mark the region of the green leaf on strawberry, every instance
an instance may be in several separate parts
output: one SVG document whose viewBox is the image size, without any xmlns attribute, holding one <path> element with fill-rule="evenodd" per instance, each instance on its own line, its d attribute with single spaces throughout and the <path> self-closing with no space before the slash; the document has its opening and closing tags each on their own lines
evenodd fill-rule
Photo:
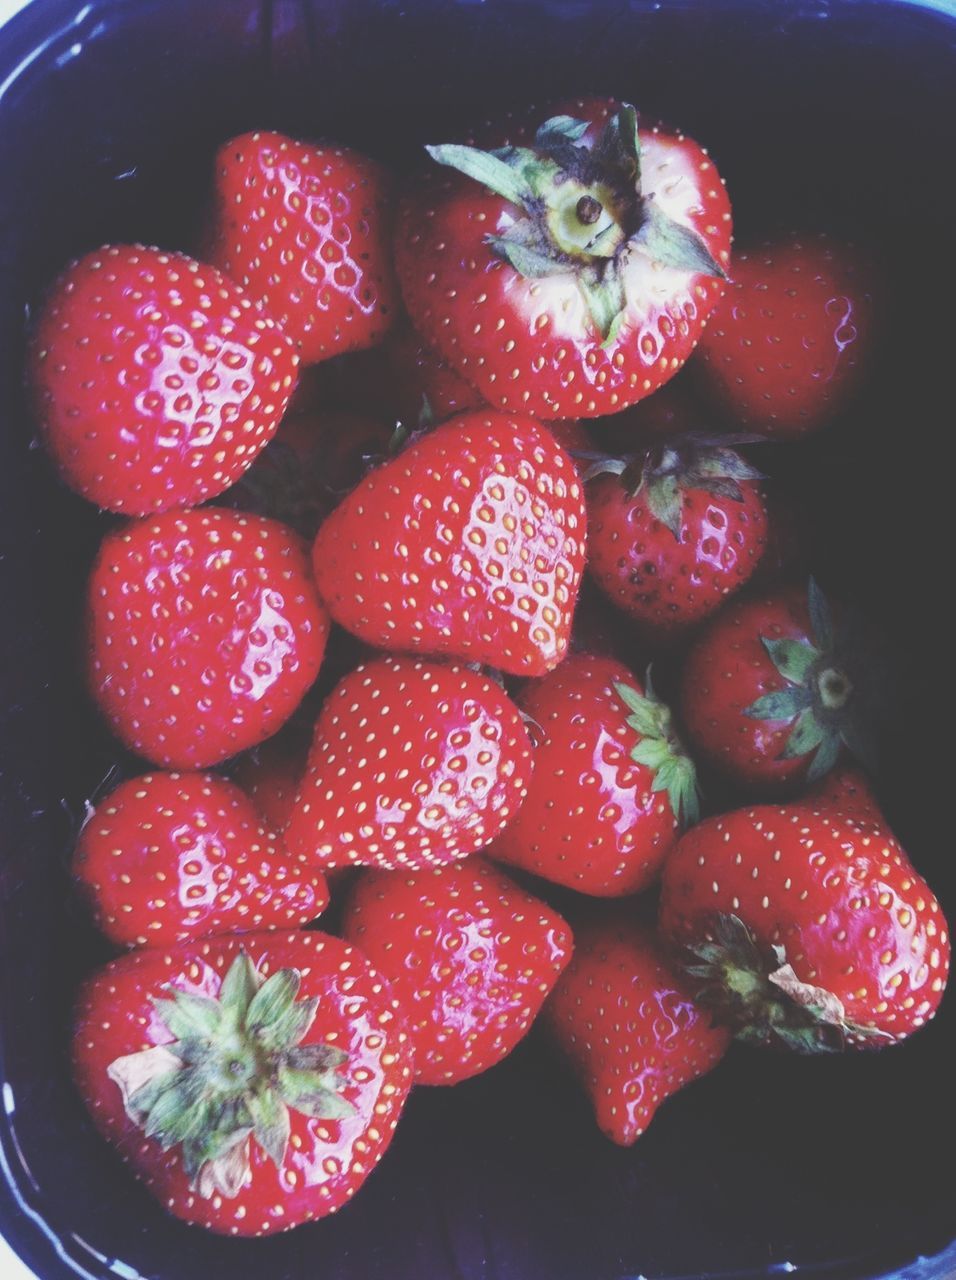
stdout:
<svg viewBox="0 0 956 1280">
<path fill-rule="evenodd" d="M 676 733 L 670 708 L 655 696 L 649 670 L 646 679 L 646 692 L 642 694 L 632 686 L 619 681 L 614 684 L 615 691 L 628 708 L 627 724 L 642 736 L 630 754 L 632 759 L 654 771 L 653 791 L 666 791 L 674 814 L 686 826 L 698 821 L 700 810 L 700 796 L 694 764 Z"/>
</svg>

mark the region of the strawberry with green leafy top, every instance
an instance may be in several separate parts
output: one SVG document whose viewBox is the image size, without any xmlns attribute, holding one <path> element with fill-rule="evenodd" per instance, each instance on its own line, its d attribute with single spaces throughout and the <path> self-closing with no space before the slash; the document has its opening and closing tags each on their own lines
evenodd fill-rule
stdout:
<svg viewBox="0 0 956 1280">
<path fill-rule="evenodd" d="M 521 810 L 488 852 L 497 859 L 568 887 L 597 896 L 624 896 L 649 886 L 684 825 L 697 819 L 698 805 L 694 766 L 676 735 L 669 709 L 623 665 L 609 658 L 576 653 L 546 678 L 528 684 L 516 699 L 535 736 L 534 772 Z"/>
<path fill-rule="evenodd" d="M 664 864 L 660 913 L 661 933 L 684 952 L 685 972 L 694 979 L 695 995 L 743 1040 L 813 1053 L 848 1048 L 878 1048 L 904 1039 L 932 1018 L 942 999 L 951 960 L 948 927 L 936 898 L 887 827 L 877 820 L 796 804 L 788 806 L 757 806 L 707 819 L 684 836 Z"/>
<path fill-rule="evenodd" d="M 133 951 L 92 974 L 81 987 L 74 1014 L 73 1063 L 75 1081 L 98 1129 L 171 1214 L 223 1235 L 259 1236 L 283 1231 L 334 1212 L 350 1199 L 380 1161 L 392 1137 L 412 1080 L 412 1055 L 404 1023 L 390 987 L 357 949 L 319 932 L 226 935 L 158 949 Z"/>
<path fill-rule="evenodd" d="M 681 677 L 681 704 L 684 725 L 691 744 L 739 785 L 761 788 L 791 788 L 820 779 L 834 766 L 845 747 L 865 761 L 872 757 L 872 702 L 876 676 L 859 661 L 843 629 L 835 624 L 821 590 L 812 579 L 807 589 L 787 588 L 764 596 L 732 603 L 710 623 L 688 653 Z"/>
<path fill-rule="evenodd" d="M 728 596 L 742 588 L 759 565 L 767 537 L 767 510 L 757 482 L 760 473 L 731 446 L 754 441 L 748 436 L 707 437 L 690 435 L 665 442 L 629 459 L 610 459 L 593 463 L 586 488 L 589 525 L 588 564 L 593 578 L 611 601 L 641 623 L 646 633 L 658 639 L 701 620 L 717 610 Z"/>
<path fill-rule="evenodd" d="M 731 212 L 724 185 L 707 155 L 691 138 L 656 125 L 640 125 L 632 105 L 594 99 L 555 109 L 537 130 L 513 129 L 505 147 L 496 142 L 489 150 L 454 144 L 427 148 L 433 160 L 455 172 L 420 174 L 399 209 L 395 257 L 406 306 L 417 331 L 493 405 L 543 418 L 592 417 L 612 413 L 649 395 L 679 369 L 691 352 L 723 287 L 731 240 Z"/>
</svg>

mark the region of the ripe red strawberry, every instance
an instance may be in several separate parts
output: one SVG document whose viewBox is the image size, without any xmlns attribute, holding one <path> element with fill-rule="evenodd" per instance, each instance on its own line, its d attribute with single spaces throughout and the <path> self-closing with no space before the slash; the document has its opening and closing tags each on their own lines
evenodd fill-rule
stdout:
<svg viewBox="0 0 956 1280">
<path fill-rule="evenodd" d="M 101 931 L 118 946 L 164 946 L 209 934 L 301 926 L 321 914 L 330 899 L 323 875 L 311 865 L 288 859 L 246 795 L 235 785 L 212 774 L 159 772 L 124 781 L 90 814 L 75 850 L 73 869 Z"/>
<path fill-rule="evenodd" d="M 249 290 L 297 343 L 304 364 L 316 363 L 343 352 L 369 347 L 384 338 L 397 309 L 397 290 L 391 262 L 391 182 L 379 164 L 352 150 L 297 141 L 277 133 L 255 132 L 231 139 L 221 146 L 215 160 L 215 203 L 210 257 L 222 270 Z"/>
<path fill-rule="evenodd" d="M 701 997 L 746 1040 L 764 1044 L 781 1043 L 802 1052 L 882 1046 L 905 1038 L 932 1017 L 941 1000 L 949 965 L 950 946 L 946 922 L 931 891 L 885 825 L 828 810 L 816 813 L 800 805 L 752 807 L 706 820 L 683 837 L 664 865 L 660 923 L 663 933 L 692 957 L 688 972 L 698 980 Z"/>
<path fill-rule="evenodd" d="M 665 1099 L 713 1068 L 725 1053 L 730 1037 L 724 1029 L 712 1025 L 709 1015 L 692 1001 L 687 980 L 672 968 L 650 930 L 618 911 L 609 918 L 591 922 L 576 930 L 574 955 L 544 1008 L 543 1020 L 578 1074 L 593 1106 L 598 1126 L 613 1142 L 630 1147 L 644 1131 Z"/>
<path fill-rule="evenodd" d="M 695 364 L 702 383 L 738 427 L 745 426 L 777 439 L 796 439 L 823 427 L 848 403 L 860 382 L 872 339 L 872 305 L 870 271 L 856 251 L 825 236 L 795 235 L 735 253 L 732 285 L 716 308 L 703 338 Z"/>
<path fill-rule="evenodd" d="M 687 437 L 649 449 L 627 461 L 611 460 L 595 464 L 586 488 L 589 533 L 588 564 L 595 581 L 614 603 L 641 623 L 649 638 L 661 638 L 700 621 L 720 608 L 727 596 L 744 586 L 760 562 L 767 536 L 767 509 L 755 479 L 760 475 L 731 445 L 747 438 Z"/>
<path fill-rule="evenodd" d="M 98 1128 L 158 1200 L 175 1216 L 222 1234 L 257 1236 L 285 1230 L 336 1211 L 355 1193 L 385 1153 L 411 1083 L 412 1057 L 404 1024 L 390 988 L 359 951 L 318 931 L 223 936 L 129 953 L 94 973 L 81 988 L 75 1012 L 73 1054 L 75 1080 Z"/>
<path fill-rule="evenodd" d="M 575 653 L 546 678 L 526 685 L 517 700 L 538 739 L 534 752 L 534 772 L 525 802 L 490 852 L 496 858 L 587 894 L 620 897 L 644 889 L 655 879 L 662 862 L 686 822 L 697 819 L 695 768 L 676 737 L 668 708 L 625 667 L 610 658 Z"/>
<path fill-rule="evenodd" d="M 318 672 L 328 633 L 328 620 L 312 586 L 305 547 L 297 536 L 277 522 L 226 510 L 200 509 L 169 513 L 130 524 L 109 534 L 102 543 L 88 586 L 90 677 L 93 694 L 118 737 L 131 749 L 156 763 L 176 767 L 206 767 L 253 745 L 275 732 L 291 715 Z"/>
<path fill-rule="evenodd" d="M 373 458 L 384 456 L 395 431 L 394 424 L 369 415 L 331 409 L 303 411 L 286 417 L 272 443 L 229 494 L 231 505 L 279 520 L 310 539 L 344 495 L 361 480 Z"/>
<path fill-rule="evenodd" d="M 752 788 L 793 790 L 799 783 L 820 779 L 834 766 L 844 746 L 863 759 L 871 754 L 865 712 L 872 675 L 855 658 L 846 636 L 834 624 L 822 594 L 812 579 L 808 589 L 786 588 L 755 598 L 732 603 L 710 623 L 688 652 L 681 679 L 681 704 L 683 720 L 691 745 L 738 784 Z"/>
<path fill-rule="evenodd" d="M 306 768 L 308 742 L 300 742 L 297 733 L 293 739 L 284 733 L 266 741 L 242 756 L 237 763 L 234 774 L 236 781 L 251 801 L 262 818 L 274 831 L 281 832 L 287 824 Z"/>
<path fill-rule="evenodd" d="M 295 385 L 298 361 L 293 345 L 246 292 L 213 268 L 182 255 L 136 245 L 106 246 L 74 262 L 55 283 L 39 315 L 31 343 L 28 373 L 35 409 L 46 446 L 66 484 L 102 508 L 137 515 L 197 504 L 222 492 L 244 472 L 273 435 Z"/>
<path fill-rule="evenodd" d="M 493 405 L 546 418 L 599 416 L 617 411 L 653 392 L 686 361 L 723 286 L 731 239 L 731 213 L 724 185 L 705 152 L 689 138 L 656 125 L 639 128 L 634 107 L 603 100 L 576 103 L 571 114 L 556 111 L 530 138 L 520 129 L 507 140 L 517 145 L 485 151 L 457 144 L 427 148 L 433 159 L 464 174 L 421 174 L 400 206 L 396 242 L 396 261 L 407 310 L 422 336 Z"/>
<path fill-rule="evenodd" d="M 362 950 L 389 982 L 406 1018 L 415 1053 L 415 1082 L 422 1084 L 454 1084 L 483 1072 L 503 1059 L 524 1036 L 571 955 L 572 935 L 562 916 L 520 888 L 479 856 L 459 864 L 413 872 L 363 871 L 353 888 L 343 916 L 344 937 Z"/>
<path fill-rule="evenodd" d="M 860 770 L 848 765 L 836 767 L 804 792 L 795 803 L 804 804 L 819 812 L 835 812 L 885 825 L 885 820 L 878 800 L 865 774 Z"/>
<path fill-rule="evenodd" d="M 544 427 L 530 420 L 493 412 L 462 414 L 416 440 L 402 453 L 370 473 L 321 527 L 313 548 L 313 564 L 320 593 L 334 619 L 365 642 L 380 648 L 450 654 L 519 675 L 540 675 L 558 664 L 565 654 L 583 565 L 586 521 L 582 491 L 573 462 Z"/>
<path fill-rule="evenodd" d="M 390 376 L 392 409 L 398 420 L 415 426 L 425 404 L 434 422 L 441 422 L 460 413 L 483 408 L 484 402 L 479 393 L 436 354 L 406 321 L 394 328 L 384 346 L 385 363 Z"/>
<path fill-rule="evenodd" d="M 355 865 L 416 869 L 443 864 L 485 848 L 512 818 L 525 796 L 532 767 L 530 740 L 517 708 L 493 680 L 464 667 L 397 655 L 367 662 L 343 679 L 328 698 L 317 721 L 306 773 L 284 837 L 289 852 L 314 858 L 325 868 Z"/>
</svg>

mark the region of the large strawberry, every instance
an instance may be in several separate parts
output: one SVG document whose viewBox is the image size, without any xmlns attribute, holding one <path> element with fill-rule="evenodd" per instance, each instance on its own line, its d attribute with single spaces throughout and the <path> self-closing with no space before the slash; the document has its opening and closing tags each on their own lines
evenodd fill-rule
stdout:
<svg viewBox="0 0 956 1280">
<path fill-rule="evenodd" d="M 485 848 L 511 820 L 525 796 L 532 765 L 529 736 L 516 707 L 494 681 L 468 668 L 398 655 L 369 661 L 344 678 L 329 696 L 318 719 L 304 779 L 285 832 L 285 843 L 292 854 L 315 858 L 322 867 L 368 865 L 384 868 L 419 868 L 446 863 Z"/>
<path fill-rule="evenodd" d="M 577 1072 L 593 1106 L 599 1127 L 613 1142 L 629 1147 L 644 1131 L 665 1099 L 713 1068 L 722 1058 L 730 1039 L 728 1031 L 712 1025 L 709 1013 L 694 1003 L 687 980 L 672 967 L 651 931 L 617 910 L 608 918 L 591 921 L 575 930 L 575 954 L 545 1006 L 543 1020 Z"/>
<path fill-rule="evenodd" d="M 761 789 L 793 789 L 802 782 L 820 779 L 832 768 L 845 746 L 863 759 L 872 759 L 875 672 L 861 662 L 844 630 L 835 624 L 821 591 L 811 579 L 809 588 L 785 588 L 764 596 L 733 602 L 709 624 L 688 653 L 681 677 L 681 703 L 684 725 L 692 746 L 739 785 Z"/>
<path fill-rule="evenodd" d="M 400 207 L 395 255 L 407 309 L 425 339 L 492 404 L 545 418 L 597 416 L 612 413 L 650 394 L 685 363 L 723 286 L 731 239 L 731 215 L 724 184 L 704 151 L 693 140 L 654 124 L 638 128 L 637 112 L 629 105 L 599 100 L 574 104 L 572 116 L 557 109 L 530 138 L 519 128 L 508 140 L 518 144 L 486 150 L 454 144 L 427 148 L 434 159 L 461 174 L 421 174 Z"/>
<path fill-rule="evenodd" d="M 66 483 L 102 508 L 135 515 L 194 505 L 222 492 L 242 474 L 273 435 L 295 385 L 298 360 L 292 344 L 247 293 L 215 269 L 185 256 L 133 244 L 103 247 L 73 263 L 57 280 L 37 319 L 30 350 L 29 381 L 44 441 Z"/>
<path fill-rule="evenodd" d="M 72 867 L 102 932 L 119 946 L 163 946 L 210 934 L 300 926 L 318 916 L 328 903 L 328 889 L 319 869 L 287 858 L 271 832 L 264 827 L 251 800 L 235 785 L 213 774 L 156 772 L 124 781 L 90 813 L 77 844 Z"/>
<path fill-rule="evenodd" d="M 714 311 L 694 363 L 701 380 L 735 425 L 748 427 L 776 439 L 796 439 L 824 427 L 849 401 L 860 383 L 872 342 L 872 273 L 856 251 L 825 236 L 795 235 L 735 253 L 732 285 Z"/>
<path fill-rule="evenodd" d="M 490 851 L 493 857 L 584 893 L 621 897 L 649 886 L 684 824 L 697 818 L 695 770 L 676 736 L 668 708 L 625 667 L 610 658 L 575 653 L 544 679 L 527 684 L 517 699 L 536 736 L 533 774 L 523 806 Z"/>
<path fill-rule="evenodd" d="M 215 195 L 210 253 L 213 261 L 261 302 L 297 344 L 304 364 L 312 364 L 342 352 L 373 346 L 385 335 L 397 310 L 397 290 L 391 262 L 390 181 L 378 163 L 348 148 L 314 145 L 271 132 L 254 132 L 231 139 L 221 146 L 215 160 Z"/>
<path fill-rule="evenodd" d="M 626 460 L 611 459 L 594 464 L 586 489 L 589 527 L 588 566 L 598 585 L 616 605 L 640 622 L 650 637 L 664 637 L 715 612 L 728 596 L 744 586 L 760 562 L 767 536 L 766 506 L 756 482 L 759 474 L 732 446 L 748 437 L 686 437 L 663 443 Z"/>
<path fill-rule="evenodd" d="M 99 1130 L 164 1206 L 177 1217 L 223 1234 L 255 1236 L 286 1230 L 339 1209 L 365 1181 L 391 1141 L 412 1077 L 412 1056 L 404 1024 L 387 983 L 355 948 L 318 931 L 220 936 L 161 949 L 135 951 L 98 970 L 83 984 L 76 1006 L 73 1043 L 74 1074 L 80 1092 Z"/>
<path fill-rule="evenodd" d="M 523 890 L 479 856 L 456 865 L 411 872 L 363 871 L 351 892 L 343 917 L 344 937 L 359 947 L 389 980 L 407 1021 L 415 1055 L 415 1081 L 424 1084 L 453 1084 L 484 1071 L 504 1058 L 526 1033 L 571 954 L 572 935 L 561 915 Z"/>
<path fill-rule="evenodd" d="M 386 649 L 447 653 L 519 675 L 539 675 L 557 665 L 565 654 L 584 560 L 586 519 L 583 495 L 574 464 L 547 429 L 531 420 L 489 411 L 460 415 L 419 438 L 403 452 L 371 472 L 322 525 L 312 551 L 318 588 L 334 619 L 365 642 Z"/>
<path fill-rule="evenodd" d="M 744 1039 L 763 1044 L 779 1043 L 802 1052 L 882 1046 L 903 1039 L 931 1019 L 941 1000 L 949 966 L 950 946 L 946 923 L 935 897 L 886 826 L 865 818 L 797 805 L 747 808 L 704 821 L 685 835 L 664 865 L 660 923 L 663 933 L 684 949 L 701 998 Z"/>
<path fill-rule="evenodd" d="M 298 536 L 273 520 L 212 508 L 165 514 L 129 524 L 109 534 L 103 541 L 88 584 L 90 679 L 95 698 L 115 732 L 128 747 L 156 763 L 177 767 L 205 767 L 264 740 L 288 719 L 317 674 L 328 634 L 328 619 L 312 585 L 305 548 Z"/>
</svg>

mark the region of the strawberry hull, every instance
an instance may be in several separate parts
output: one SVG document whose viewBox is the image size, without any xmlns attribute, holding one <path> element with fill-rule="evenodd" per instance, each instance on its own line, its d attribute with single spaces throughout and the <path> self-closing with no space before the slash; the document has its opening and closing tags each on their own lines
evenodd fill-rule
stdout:
<svg viewBox="0 0 956 1280">
<path fill-rule="evenodd" d="M 0 1021 L 0 1231 L 41 1280 L 140 1275 L 156 1280 L 328 1280 L 518 1277 L 522 1280 L 619 1280 L 620 1276 L 778 1278 L 783 1274 L 838 1280 L 952 1276 L 956 1182 L 950 1123 L 956 1007 L 950 994 L 929 1026 L 890 1051 L 808 1061 L 732 1048 L 722 1066 L 671 1101 L 630 1151 L 619 1150 L 598 1132 L 586 1101 L 533 1032 L 498 1068 L 455 1089 L 413 1092 L 389 1152 L 354 1202 L 326 1221 L 259 1241 L 213 1236 L 172 1219 L 100 1140 L 73 1090 L 63 1046 L 77 981 L 109 957 L 71 898 L 66 871 L 75 826 L 113 768 L 141 773 L 98 723 L 83 689 L 77 658 L 84 581 L 108 522 L 53 482 L 21 398 L 23 306 L 37 303 L 65 262 L 107 241 L 190 247 L 198 195 L 222 139 L 266 125 L 300 137 L 340 140 L 388 163 L 466 131 L 508 101 L 549 103 L 578 88 L 630 96 L 647 116 L 677 121 L 710 149 L 732 195 L 741 241 L 773 228 L 825 228 L 847 240 L 875 240 L 888 277 L 890 336 L 853 408 L 802 447 L 780 446 L 788 486 L 806 495 L 814 563 L 834 599 L 848 586 L 883 618 L 905 673 L 881 805 L 951 920 L 956 914 L 956 867 L 949 851 L 952 799 L 941 707 L 951 639 L 940 597 L 952 534 L 948 468 L 928 460 L 925 443 L 944 436 L 951 377 L 950 263 L 945 251 L 956 194 L 953 23 L 940 4 L 774 2 L 671 5 L 490 0 L 481 5 L 330 0 L 264 5 L 258 0 L 160 0 L 140 5 L 34 0 L 0 32 L 0 452 L 3 712 Z M 637 648 L 619 657 L 641 671 Z"/>
</svg>

